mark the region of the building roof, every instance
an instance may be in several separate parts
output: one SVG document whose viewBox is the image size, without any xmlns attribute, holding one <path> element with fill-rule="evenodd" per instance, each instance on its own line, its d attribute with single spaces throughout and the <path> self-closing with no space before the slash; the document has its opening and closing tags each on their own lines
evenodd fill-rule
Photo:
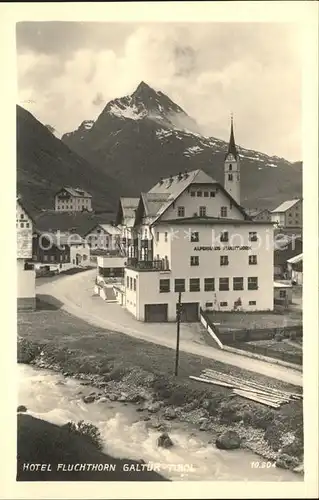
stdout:
<svg viewBox="0 0 319 500">
<path fill-rule="evenodd" d="M 116 217 L 116 225 L 120 225 L 122 223 L 129 227 L 133 227 L 135 220 L 135 212 L 139 204 L 140 198 L 124 197 L 120 197 L 118 209 Z"/>
<path fill-rule="evenodd" d="M 47 237 L 52 243 L 52 244 L 56 246 L 65 245 L 71 246 L 86 243 L 86 241 L 81 237 L 77 234 L 67 233 L 56 233 L 44 231 L 40 231 L 36 230 L 35 232 L 40 236 Z"/>
<path fill-rule="evenodd" d="M 164 179 L 162 179 L 154 186 L 149 190 L 148 194 L 158 195 L 163 194 L 167 196 L 166 200 L 160 204 L 157 200 L 153 202 L 158 204 L 159 208 L 154 218 L 153 223 L 155 223 L 187 188 L 192 184 L 196 184 L 200 185 L 205 184 L 209 184 L 221 190 L 239 210 L 245 218 L 250 218 L 245 211 L 232 197 L 225 189 L 222 185 L 203 171 L 199 169 L 181 174 Z M 153 204 L 153 210 L 155 207 Z"/>
<path fill-rule="evenodd" d="M 27 208 L 25 201 L 24 202 L 19 194 L 16 199 L 16 201 L 21 208 L 26 214 L 29 217 L 33 224 L 34 224 L 34 219 L 29 208 L 28 206 Z"/>
<path fill-rule="evenodd" d="M 225 224 L 234 225 L 273 225 L 273 223 L 269 221 L 259 221 L 244 219 L 234 219 L 211 217 L 190 217 L 188 218 L 183 218 L 171 219 L 165 220 L 165 223 L 170 224 L 206 224 L 211 225 L 218 224 L 227 225 Z"/>
<path fill-rule="evenodd" d="M 279 281 L 273 283 L 274 288 L 292 288 L 292 284 L 290 283 L 277 282 Z"/>
<path fill-rule="evenodd" d="M 71 196 L 75 197 L 79 197 L 92 198 L 92 195 L 90 194 L 86 191 L 81 188 L 65 187 L 61 188 L 55 195 L 56 196 L 63 190 L 67 191 Z"/>
<path fill-rule="evenodd" d="M 94 226 L 98 224 L 107 224 L 111 222 L 113 214 L 95 214 L 91 212 L 69 212 L 49 211 L 40 212 L 35 220 L 35 225 L 39 231 L 43 231 L 54 232 L 59 230 L 62 232 L 75 232 L 83 236 Z"/>
<path fill-rule="evenodd" d="M 255 217 L 259 215 L 264 212 L 269 212 L 270 214 L 270 210 L 266 208 L 245 208 L 246 213 L 251 217 Z"/>
<path fill-rule="evenodd" d="M 89 229 L 85 235 L 86 236 L 92 232 L 92 231 L 98 227 L 102 228 L 104 231 L 110 235 L 119 235 L 121 232 L 119 228 L 110 224 L 102 224 L 98 223 Z"/>
<path fill-rule="evenodd" d="M 299 199 L 294 199 L 292 200 L 288 200 L 279 205 L 276 209 L 272 210 L 271 213 L 279 213 L 277 212 L 283 213 L 290 209 L 301 200 Z"/>
<path fill-rule="evenodd" d="M 228 146 L 228 150 L 226 156 L 226 157 L 230 154 L 232 154 L 237 160 L 238 154 L 234 138 L 233 123 L 233 116 L 231 116 L 231 125 L 230 138 Z"/>
<path fill-rule="evenodd" d="M 303 253 L 301 253 L 287 260 L 287 263 L 294 264 L 301 262 L 303 259 Z"/>
</svg>

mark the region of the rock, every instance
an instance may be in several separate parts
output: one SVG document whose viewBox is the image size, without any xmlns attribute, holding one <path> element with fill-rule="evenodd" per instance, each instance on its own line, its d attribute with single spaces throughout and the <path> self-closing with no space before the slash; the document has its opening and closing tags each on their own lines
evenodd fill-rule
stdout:
<svg viewBox="0 0 319 500">
<path fill-rule="evenodd" d="M 108 402 L 108 398 L 105 396 L 101 396 L 103 397 L 99 398 L 98 402 L 102 403 L 107 402 Z"/>
<path fill-rule="evenodd" d="M 114 401 L 116 401 L 118 398 L 119 397 L 115 394 L 112 393 L 108 395 L 109 400 Z"/>
<path fill-rule="evenodd" d="M 164 415 L 163 415 L 165 419 L 170 420 L 177 418 L 177 416 L 176 411 L 172 408 L 167 408 L 164 413 Z"/>
<path fill-rule="evenodd" d="M 157 442 L 158 447 L 169 448 L 173 446 L 174 444 L 169 436 L 166 432 L 165 432 L 161 434 L 158 439 Z"/>
<path fill-rule="evenodd" d="M 125 402 L 129 399 L 126 398 L 128 398 L 128 394 L 126 393 L 121 393 L 119 397 L 118 396 L 118 401 L 121 402 Z"/>
<path fill-rule="evenodd" d="M 299 466 L 300 464 L 299 460 L 296 458 L 291 456 L 284 453 L 283 453 L 281 454 L 280 454 L 276 461 L 276 467 L 282 468 L 285 469 L 293 469 Z"/>
<path fill-rule="evenodd" d="M 293 469 L 293 472 L 298 473 L 304 474 L 304 465 L 303 463 L 299 465 Z"/>
<path fill-rule="evenodd" d="M 86 403 L 86 404 L 94 402 L 96 398 L 95 395 L 91 394 L 92 395 L 85 396 L 82 398 L 84 403 Z"/>
<path fill-rule="evenodd" d="M 218 436 L 215 442 L 217 448 L 226 450 L 239 448 L 241 443 L 241 440 L 237 432 L 229 430 L 224 432 L 219 436 Z"/>
<path fill-rule="evenodd" d="M 147 421 L 151 420 L 151 417 L 146 415 L 146 416 L 143 417 L 144 422 L 145 421 Z"/>
<path fill-rule="evenodd" d="M 199 428 L 200 431 L 206 431 L 210 430 L 210 422 L 208 421 L 204 421 L 206 422 L 202 422 Z"/>
<path fill-rule="evenodd" d="M 22 405 L 19 405 L 17 408 L 17 412 L 27 412 L 27 410 L 26 406 Z"/>
<path fill-rule="evenodd" d="M 154 402 L 150 404 L 145 408 L 151 413 L 156 413 L 161 409 L 162 405 L 162 403 L 160 402 Z"/>
<path fill-rule="evenodd" d="M 139 412 L 144 412 L 145 410 L 145 408 L 141 407 L 136 408 L 136 411 Z"/>
</svg>

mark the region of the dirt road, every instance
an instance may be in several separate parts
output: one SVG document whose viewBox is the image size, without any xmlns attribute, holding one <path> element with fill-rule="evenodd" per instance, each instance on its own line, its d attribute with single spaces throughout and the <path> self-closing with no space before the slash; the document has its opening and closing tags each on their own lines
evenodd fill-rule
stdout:
<svg viewBox="0 0 319 500">
<path fill-rule="evenodd" d="M 174 323 L 159 324 L 155 323 L 151 324 L 138 322 L 124 309 L 118 303 L 106 303 L 99 297 L 93 297 L 94 280 L 96 273 L 95 269 L 82 273 L 37 285 L 37 295 L 46 295 L 45 299 L 47 302 L 57 300 L 62 303 L 61 308 L 66 311 L 96 326 L 109 330 L 126 334 L 142 340 L 175 349 L 176 343 L 176 327 Z M 298 386 L 302 386 L 302 373 L 293 369 L 217 349 L 206 345 L 200 337 L 200 326 L 196 324 L 182 324 L 181 332 L 180 350 L 208 358 L 277 379 Z"/>
</svg>

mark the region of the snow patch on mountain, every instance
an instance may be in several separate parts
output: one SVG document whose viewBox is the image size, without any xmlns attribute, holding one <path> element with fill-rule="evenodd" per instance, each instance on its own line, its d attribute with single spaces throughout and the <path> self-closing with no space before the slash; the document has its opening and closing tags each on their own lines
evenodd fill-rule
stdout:
<svg viewBox="0 0 319 500">
<path fill-rule="evenodd" d="M 83 122 L 83 125 L 86 130 L 90 130 L 94 124 L 94 120 L 87 120 Z"/>
<path fill-rule="evenodd" d="M 269 163 L 266 165 L 274 168 L 277 168 L 278 166 L 278 165 L 271 163 Z"/>
<path fill-rule="evenodd" d="M 112 114 L 120 118 L 125 118 L 133 120 L 139 120 L 143 118 L 147 115 L 147 111 L 145 109 L 139 111 L 136 105 L 127 106 L 122 108 L 115 104 L 114 104 L 110 107 L 109 112 Z"/>
<path fill-rule="evenodd" d="M 185 154 L 187 152 L 191 154 L 196 154 L 201 152 L 202 150 L 203 152 L 203 148 L 202 148 L 198 146 L 193 146 L 188 148 L 185 150 Z"/>
</svg>

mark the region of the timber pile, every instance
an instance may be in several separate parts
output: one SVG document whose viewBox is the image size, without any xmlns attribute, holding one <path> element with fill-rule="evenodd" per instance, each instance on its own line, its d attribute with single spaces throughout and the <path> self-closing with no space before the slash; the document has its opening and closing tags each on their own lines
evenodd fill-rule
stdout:
<svg viewBox="0 0 319 500">
<path fill-rule="evenodd" d="M 201 377 L 190 376 L 191 379 L 201 382 L 207 383 L 232 389 L 232 393 L 247 399 L 252 400 L 276 409 L 280 408 L 280 406 L 294 400 L 300 400 L 303 398 L 302 394 L 295 393 L 279 390 L 274 388 L 268 387 L 256 382 L 244 379 L 227 374 L 220 373 L 210 369 L 205 369 L 200 376 Z"/>
</svg>

